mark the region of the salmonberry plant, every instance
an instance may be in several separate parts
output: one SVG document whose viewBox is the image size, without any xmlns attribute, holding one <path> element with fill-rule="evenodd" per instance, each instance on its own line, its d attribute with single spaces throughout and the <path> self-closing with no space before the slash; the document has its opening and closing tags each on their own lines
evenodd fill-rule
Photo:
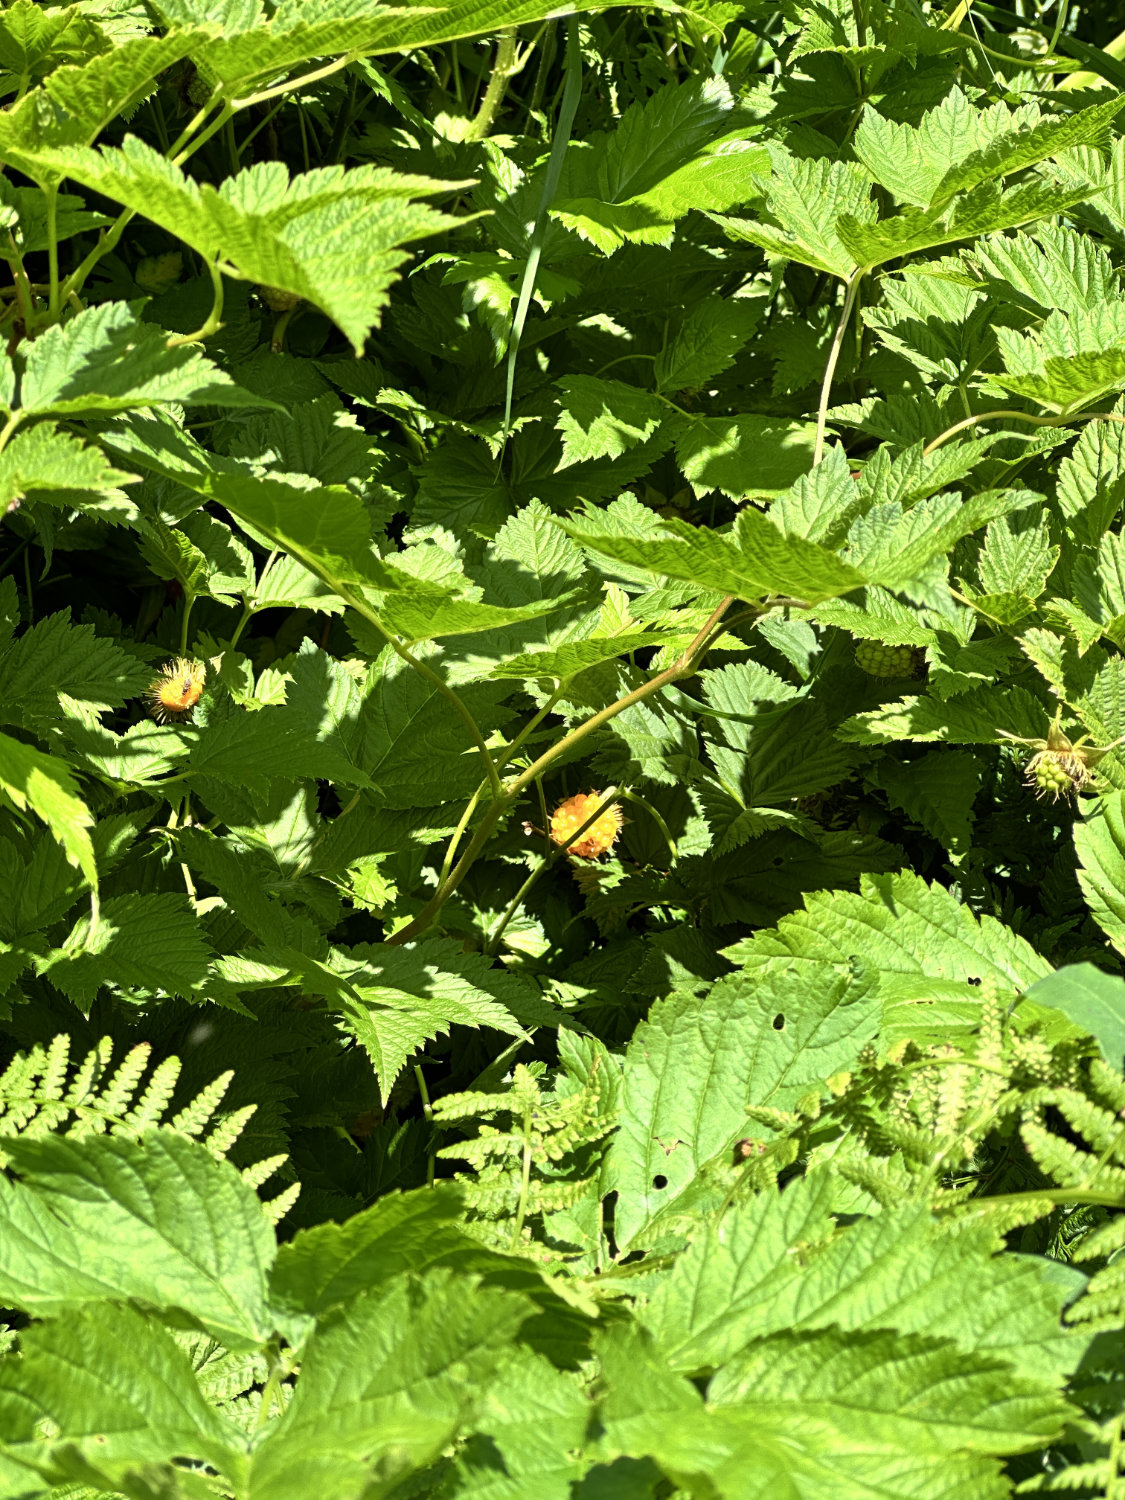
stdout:
<svg viewBox="0 0 1125 1500">
<path fill-rule="evenodd" d="M 369 0 L 3 0 L 0 37 L 0 1500 L 672 1500 L 988 1500 L 1022 1493 L 1125 1498 L 1125 67 L 1125 13 L 1108 0 L 687 0 L 648 7 L 499 0 L 400 6 Z"/>
</svg>

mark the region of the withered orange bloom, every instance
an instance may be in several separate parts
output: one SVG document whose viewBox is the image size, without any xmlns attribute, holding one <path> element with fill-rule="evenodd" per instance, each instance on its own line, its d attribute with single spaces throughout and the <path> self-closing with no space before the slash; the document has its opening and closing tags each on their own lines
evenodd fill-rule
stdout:
<svg viewBox="0 0 1125 1500">
<path fill-rule="evenodd" d="M 567 845 L 568 852 L 581 858 L 594 859 L 609 851 L 615 842 L 622 825 L 622 814 L 619 806 L 615 804 L 593 822 L 576 842 L 570 842 L 574 835 L 599 807 L 603 794 L 597 790 L 584 794 L 576 794 L 560 804 L 550 818 L 550 836 L 556 844 Z"/>
<path fill-rule="evenodd" d="M 189 716 L 202 694 L 206 678 L 206 669 L 202 663 L 184 658 L 179 658 L 165 665 L 160 674 L 149 686 L 147 693 L 152 713 L 158 722 L 164 723 L 181 720 Z"/>
</svg>

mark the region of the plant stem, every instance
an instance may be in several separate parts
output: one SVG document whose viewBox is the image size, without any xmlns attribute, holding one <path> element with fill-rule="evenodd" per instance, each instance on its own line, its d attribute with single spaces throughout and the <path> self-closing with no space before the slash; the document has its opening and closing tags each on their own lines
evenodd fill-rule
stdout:
<svg viewBox="0 0 1125 1500">
<path fill-rule="evenodd" d="M 847 282 L 843 306 L 830 349 L 821 388 L 818 409 L 815 445 L 812 463 L 814 468 L 821 462 L 823 455 L 828 407 L 833 379 L 858 288 L 866 268 L 860 267 L 855 270 Z"/>
<path fill-rule="evenodd" d="M 511 78 L 519 71 L 523 64 L 517 56 L 516 29 L 512 28 L 502 32 L 499 36 L 495 60 L 486 91 L 476 116 L 465 136 L 465 140 L 476 141 L 485 139 L 489 133 Z"/>
<path fill-rule="evenodd" d="M 604 708 L 556 742 L 494 799 L 485 812 L 467 848 L 453 869 L 439 885 L 418 916 L 388 939 L 388 944 L 404 944 L 427 928 L 466 875 L 500 819 L 516 801 L 525 787 L 584 738 L 623 711 L 692 672 L 711 643 L 713 634 L 720 634 L 722 617 L 734 598 L 729 594 L 720 603 L 676 662 L 620 699 Z"/>
<path fill-rule="evenodd" d="M 58 182 L 54 182 L 44 188 L 45 198 L 49 289 L 48 306 L 51 323 L 58 321 L 61 311 L 57 223 Z"/>
<path fill-rule="evenodd" d="M 965 418 L 944 431 L 923 448 L 922 456 L 924 457 L 935 451 L 960 432 L 982 421 L 1005 418 L 1023 421 L 1036 426 L 1056 427 L 1072 423 L 1100 420 L 1125 424 L 1125 416 L 1111 412 L 1082 413 L 1069 416 L 1037 416 L 1016 410 L 997 409 Z"/>
<path fill-rule="evenodd" d="M 192 592 L 185 591 L 184 611 L 181 629 L 180 644 L 180 657 L 187 657 L 188 638 L 190 617 L 196 596 Z"/>
<path fill-rule="evenodd" d="M 439 876 L 439 884 L 446 879 L 452 866 L 458 845 L 485 788 L 483 781 L 468 801 L 457 826 L 451 837 L 444 856 Z"/>
<path fill-rule="evenodd" d="M 204 323 L 196 332 L 186 335 L 169 338 L 166 345 L 169 349 L 192 343 L 200 342 L 221 329 L 224 300 L 224 286 L 221 272 L 214 263 L 205 262 L 213 287 L 213 303 L 211 311 Z"/>
</svg>

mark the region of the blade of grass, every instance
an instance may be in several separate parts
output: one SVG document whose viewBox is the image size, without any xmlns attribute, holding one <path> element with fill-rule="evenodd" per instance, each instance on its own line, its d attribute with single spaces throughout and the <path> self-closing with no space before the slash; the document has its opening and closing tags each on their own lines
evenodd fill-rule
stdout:
<svg viewBox="0 0 1125 1500">
<path fill-rule="evenodd" d="M 509 436 L 517 357 L 531 299 L 533 293 L 547 228 L 547 216 L 557 188 L 581 92 L 581 59 L 577 21 L 573 19 L 568 23 L 564 90 L 535 222 L 529 242 L 528 255 L 509 337 L 503 435 L 505 445 Z"/>
</svg>

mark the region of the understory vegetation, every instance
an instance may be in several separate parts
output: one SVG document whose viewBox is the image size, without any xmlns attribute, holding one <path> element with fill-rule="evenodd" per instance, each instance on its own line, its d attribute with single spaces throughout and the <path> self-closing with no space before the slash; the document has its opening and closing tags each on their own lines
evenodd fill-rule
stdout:
<svg viewBox="0 0 1125 1500">
<path fill-rule="evenodd" d="M 405 8 L 366 0 L 4 0 L 0 24 L 0 1500 L 989 1500 L 1050 1493 L 1125 1500 L 1125 117 L 1125 11 L 1062 0 L 690 0 L 653 6 L 477 0 Z"/>
</svg>

